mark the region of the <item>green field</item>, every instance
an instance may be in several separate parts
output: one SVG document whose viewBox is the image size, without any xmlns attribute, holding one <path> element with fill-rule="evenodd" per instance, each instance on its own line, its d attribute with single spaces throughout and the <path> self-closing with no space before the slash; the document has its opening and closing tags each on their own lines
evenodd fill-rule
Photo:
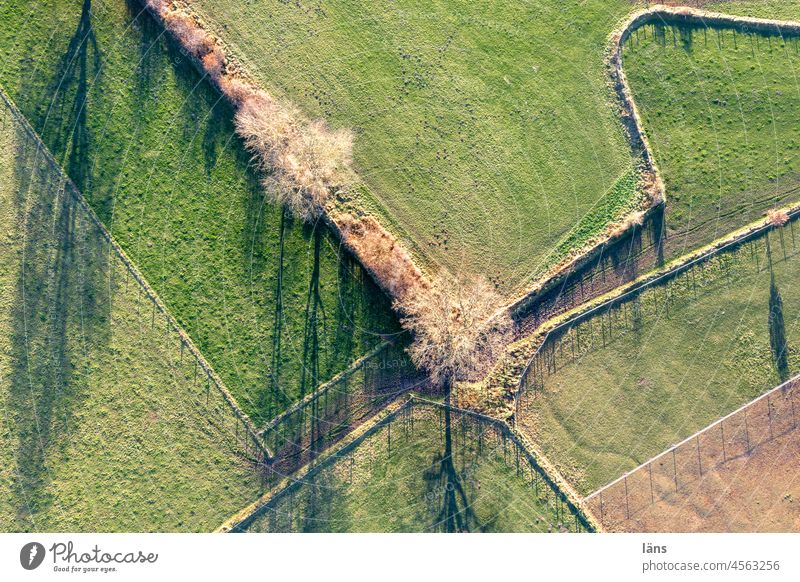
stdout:
<svg viewBox="0 0 800 582">
<path fill-rule="evenodd" d="M 259 425 L 339 371 L 398 328 L 387 299 L 339 247 L 337 241 L 322 227 L 311 228 L 282 218 L 282 211 L 266 203 L 256 177 L 248 169 L 249 161 L 232 129 L 232 111 L 196 72 L 136 0 L 11 0 L 0 3 L 0 80 L 104 221 L 228 385 L 244 409 Z"/>
<path fill-rule="evenodd" d="M 714 1 L 706 2 L 703 8 L 707 10 L 727 13 L 741 16 L 765 18 L 770 19 L 800 20 L 800 0 L 728 0 L 726 1 Z"/>
<path fill-rule="evenodd" d="M 517 473 L 515 447 L 509 439 L 505 443 L 494 428 L 467 417 L 422 405 L 414 405 L 410 415 L 402 414 L 389 425 L 382 426 L 354 448 L 331 459 L 315 474 L 276 496 L 248 528 L 252 532 L 316 531 L 343 532 L 504 531 L 509 532 L 575 531 L 575 519 L 539 477 L 532 482 L 530 469 L 522 459 Z"/>
<path fill-rule="evenodd" d="M 531 398 L 524 399 L 519 423 L 582 493 L 591 492 L 736 408 L 800 370 L 800 255 L 795 244 L 796 223 L 769 234 L 771 262 L 763 236 L 733 253 L 722 254 L 664 284 L 645 290 L 638 298 L 583 323 L 546 347 L 543 353 L 555 359 L 555 373 L 544 373 Z M 770 335 L 783 328 L 787 344 L 773 343 Z M 788 352 L 772 346 L 788 345 Z M 770 288 L 773 273 L 776 289 Z"/>
<path fill-rule="evenodd" d="M 800 129 L 796 122 L 800 106 L 800 86 L 797 75 L 800 64 L 800 39 L 736 32 L 732 29 L 717 29 L 694 26 L 647 25 L 634 32 L 624 51 L 624 66 L 665 182 L 668 201 L 666 216 L 667 233 L 671 256 L 682 254 L 761 217 L 767 208 L 800 200 Z"/>
<path fill-rule="evenodd" d="M 215 392 L 206 406 L 205 386 L 192 383 L 192 363 L 181 353 L 175 333 L 165 334 L 162 318 L 151 327 L 151 305 L 83 209 L 65 189 L 62 175 L 53 172 L 35 146 L 0 101 L 0 299 L 0 531 L 206 531 L 258 496 L 261 482 L 236 440 L 234 417 Z"/>
<path fill-rule="evenodd" d="M 192 2 L 250 71 L 267 89 L 300 105 L 309 116 L 325 118 L 334 126 L 355 130 L 354 166 L 369 189 L 371 205 L 424 263 L 439 263 L 453 270 L 488 276 L 503 292 L 519 291 L 556 258 L 561 243 L 570 239 L 577 246 L 603 229 L 610 215 L 619 215 L 632 198 L 632 184 L 626 178 L 634 164 L 613 107 L 602 58 L 609 32 L 632 7 L 627 0 L 544 0 L 503 2 L 440 0 L 283 2 L 279 0 L 197 0 Z M 623 191 L 613 185 L 620 179 L 627 184 Z M 582 234 L 573 232 L 583 219 Z"/>
</svg>

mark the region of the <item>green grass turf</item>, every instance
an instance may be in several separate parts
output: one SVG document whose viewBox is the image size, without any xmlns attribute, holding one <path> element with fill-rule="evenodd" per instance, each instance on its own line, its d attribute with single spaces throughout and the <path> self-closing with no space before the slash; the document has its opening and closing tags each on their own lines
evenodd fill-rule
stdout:
<svg viewBox="0 0 800 582">
<path fill-rule="evenodd" d="M 497 2 L 466 0 L 412 0 L 364 2 L 349 0 L 282 2 L 278 0 L 199 0 L 191 2 L 267 89 L 300 105 L 309 116 L 326 118 L 333 126 L 353 128 L 355 135 L 355 166 L 370 192 L 368 201 L 423 259 L 458 271 L 486 275 L 505 292 L 519 291 L 572 244 L 579 245 L 588 237 L 573 230 L 591 224 L 591 235 L 603 230 L 610 214 L 620 214 L 615 184 L 619 178 L 626 186 L 624 198 L 630 201 L 634 190 L 627 176 L 634 164 L 611 102 L 603 61 L 608 34 L 632 6 L 627 0 L 545 0 Z"/>
<path fill-rule="evenodd" d="M 214 366 L 247 413 L 260 424 L 339 371 L 378 342 L 380 333 L 394 333 L 399 328 L 385 297 L 347 256 L 341 256 L 338 243 L 319 226 L 316 230 L 288 221 L 285 230 L 283 268 L 279 270 L 281 211 L 266 203 L 232 127 L 232 113 L 149 16 L 140 14 L 141 4 L 134 0 L 10 0 L 0 5 L 0 80 L 101 217 Z M 279 271 L 282 275 L 282 304 L 278 300 Z"/>
<path fill-rule="evenodd" d="M 706 2 L 703 8 L 710 11 L 715 11 L 742 16 L 774 19 L 793 20 L 795 21 L 800 20 L 800 0 L 730 0 L 726 1 L 716 1 Z"/>
<path fill-rule="evenodd" d="M 278 531 L 376 532 L 475 531 L 540 532 L 575 529 L 575 521 L 562 504 L 556 515 L 556 498 L 540 480 L 533 486 L 527 465 L 517 474 L 513 444 L 508 440 L 505 461 L 503 442 L 492 428 L 467 418 L 464 424 L 455 412 L 450 418 L 451 446 L 447 449 L 445 412 L 425 407 L 413 407 L 413 424 L 404 415 L 369 436 L 353 450 L 336 458 L 313 476 L 275 498 L 265 511 L 247 529 L 252 532 Z"/>
<path fill-rule="evenodd" d="M 800 243 L 798 226 L 793 224 L 770 234 L 772 263 L 777 288 L 782 297 L 784 326 L 788 344 L 788 370 L 780 377 L 770 339 L 770 270 L 763 238 L 681 275 L 669 284 L 645 291 L 635 304 L 629 301 L 621 308 L 579 324 L 577 330 L 555 342 L 557 372 L 544 375 L 544 386 L 523 404 L 519 422 L 582 493 L 591 492 L 748 401 L 800 369 L 800 256 L 794 242 Z"/>
<path fill-rule="evenodd" d="M 701 27 L 647 25 L 634 33 L 624 51 L 624 66 L 666 185 L 668 204 L 666 219 L 668 235 L 674 237 L 672 255 L 681 254 L 760 217 L 769 207 L 800 199 L 800 129 L 796 122 L 800 108 L 800 39 L 736 33 L 731 29 L 708 29 Z"/>
<path fill-rule="evenodd" d="M 192 385 L 192 363 L 184 355 L 183 364 L 176 334 L 165 334 L 162 318 L 151 328 L 151 305 L 138 288 L 85 211 L 65 191 L 62 176 L 53 172 L 3 104 L 0 108 L 0 300 L 0 531 L 206 531 L 259 494 L 259 479 L 236 441 L 234 417 L 215 392 L 206 406 L 205 386 Z"/>
</svg>

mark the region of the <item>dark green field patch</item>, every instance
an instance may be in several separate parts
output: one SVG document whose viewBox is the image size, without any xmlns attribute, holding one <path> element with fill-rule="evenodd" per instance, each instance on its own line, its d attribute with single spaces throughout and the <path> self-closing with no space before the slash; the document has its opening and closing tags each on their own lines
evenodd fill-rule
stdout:
<svg viewBox="0 0 800 582">
<path fill-rule="evenodd" d="M 101 217 L 225 381 L 247 413 L 260 425 L 344 368 L 387 335 L 391 336 L 399 330 L 386 298 L 321 225 L 307 228 L 283 216 L 282 210 L 268 204 L 232 127 L 232 111 L 197 73 L 136 0 L 11 0 L 0 5 L 0 80 Z"/>
</svg>

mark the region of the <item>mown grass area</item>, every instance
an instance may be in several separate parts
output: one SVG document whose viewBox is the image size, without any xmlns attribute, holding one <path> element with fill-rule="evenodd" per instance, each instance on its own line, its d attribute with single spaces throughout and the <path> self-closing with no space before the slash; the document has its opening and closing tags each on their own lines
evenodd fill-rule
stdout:
<svg viewBox="0 0 800 582">
<path fill-rule="evenodd" d="M 0 300 L 0 531 L 208 531 L 232 512 L 258 497 L 261 480 L 236 439 L 235 417 L 215 391 L 207 404 L 205 383 L 193 383 L 193 361 L 181 351 L 176 333 L 166 334 L 162 318 L 151 324 L 152 306 L 80 205 L 65 190 L 62 175 L 54 173 L 3 104 L 0 108 Z"/>
<path fill-rule="evenodd" d="M 315 474 L 276 496 L 248 528 L 250 532 L 320 531 L 325 532 L 399 532 L 466 531 L 524 532 L 575 531 L 575 519 L 538 476 L 534 481 L 523 458 L 518 472 L 514 444 L 509 440 L 505 442 L 493 427 L 453 412 L 416 404 L 412 409 L 370 435 L 353 449 L 334 458 Z"/>
<path fill-rule="evenodd" d="M 668 204 L 666 214 L 667 237 L 671 237 L 668 254 L 675 257 L 759 218 L 768 208 L 800 199 L 800 129 L 796 122 L 800 109 L 800 39 L 737 32 L 732 29 L 697 26 L 648 25 L 637 30 L 625 46 L 623 63 L 666 186 Z"/>
<path fill-rule="evenodd" d="M 398 328 L 387 299 L 322 226 L 305 227 L 284 217 L 281 210 L 267 203 L 232 127 L 232 111 L 197 73 L 136 0 L 10 0 L 0 5 L 0 80 L 101 217 L 231 389 L 243 408 L 259 425 L 339 371 Z"/>
<path fill-rule="evenodd" d="M 538 365 L 538 385 L 523 402 L 519 423 L 582 493 L 591 492 L 781 382 L 800 369 L 800 256 L 794 241 L 800 237 L 796 223 L 769 233 L 770 253 L 763 237 L 693 268 L 664 285 L 655 286 L 611 310 L 579 324 L 568 333 L 547 344 Z"/>
<path fill-rule="evenodd" d="M 456 271 L 487 276 L 504 292 L 519 291 L 556 258 L 567 240 L 580 246 L 587 236 L 573 232 L 577 225 L 591 225 L 592 235 L 602 231 L 610 215 L 620 211 L 615 184 L 621 179 L 629 202 L 634 190 L 626 177 L 635 165 L 614 110 L 602 60 L 608 34 L 632 6 L 627 0 L 544 0 L 505 2 L 441 0 L 282 2 L 278 0 L 199 0 L 191 3 L 267 89 L 300 105 L 309 116 L 326 118 L 333 126 L 352 128 L 355 133 L 355 167 L 369 190 L 368 204 L 425 262 L 441 264 Z"/>
<path fill-rule="evenodd" d="M 720 12 L 742 16 L 772 19 L 796 20 L 800 19 L 800 0 L 727 0 L 725 1 L 710 1 L 704 3 L 703 8 L 707 10 Z"/>
</svg>

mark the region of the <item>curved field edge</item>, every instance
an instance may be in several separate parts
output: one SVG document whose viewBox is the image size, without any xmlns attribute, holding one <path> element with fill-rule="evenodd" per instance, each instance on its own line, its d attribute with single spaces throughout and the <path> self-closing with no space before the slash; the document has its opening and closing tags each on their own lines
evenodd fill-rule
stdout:
<svg viewBox="0 0 800 582">
<path fill-rule="evenodd" d="M 226 395 L 195 377 L 199 355 L 181 331 L 152 316 L 163 307 L 38 139 L 3 94 L 0 213 L 7 228 L 0 240 L 0 298 L 0 458 L 0 531 L 202 531 L 244 501 L 257 495 L 263 486 L 255 466 L 258 450 L 241 440 L 241 417 Z"/>
<path fill-rule="evenodd" d="M 585 494 L 610 480 L 773 386 L 797 371 L 798 301 L 795 283 L 799 273 L 794 222 L 783 228 L 744 238 L 716 253 L 657 280 L 552 333 L 537 352 L 518 400 L 517 425 L 534 439 L 577 487 Z"/>
</svg>

